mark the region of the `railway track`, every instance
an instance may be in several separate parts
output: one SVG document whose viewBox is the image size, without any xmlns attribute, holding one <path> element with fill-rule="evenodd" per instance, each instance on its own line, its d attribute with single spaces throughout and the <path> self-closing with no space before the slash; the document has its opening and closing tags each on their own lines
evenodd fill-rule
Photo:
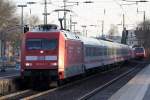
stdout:
<svg viewBox="0 0 150 100">
<path fill-rule="evenodd" d="M 40 93 L 37 91 L 32 90 L 30 89 L 26 89 L 28 90 L 17 91 L 17 92 L 6 95 L 0 97 L 0 100 L 13 100 L 11 99 L 15 100 L 23 98 L 25 98 L 25 100 L 29 99 L 31 97 L 38 96 L 36 95 L 41 95 L 43 92 L 41 93 Z M 67 84 L 63 86 L 56 88 L 51 89 L 46 91 L 44 93 L 52 92 L 53 91 L 63 88 L 67 87 L 71 85 L 79 82 L 82 81 L 86 80 L 95 76 L 96 75 L 91 75 L 93 76 L 90 76 L 84 79 L 75 81 L 75 82 Z M 110 71 L 112 71 L 111 69 Z"/>
<path fill-rule="evenodd" d="M 0 100 L 18 100 L 24 97 L 36 94 L 36 93 L 40 93 L 38 91 L 34 91 L 34 90 L 27 89 L 27 90 L 20 91 L 13 93 L 0 97 Z"/>
<path fill-rule="evenodd" d="M 149 64 L 147 63 L 142 63 L 144 62 L 140 63 L 134 68 L 122 74 L 110 81 L 101 86 L 98 87 L 88 93 L 87 93 L 81 97 L 77 99 L 80 100 L 108 100 L 113 94 L 114 93 L 127 83 L 131 78 L 132 80 L 132 76 L 133 77 L 140 71 L 145 67 L 145 65 Z M 144 65 L 141 65 L 142 64 Z"/>
<path fill-rule="evenodd" d="M 114 75 L 113 74 L 118 73 L 114 70 L 113 69 L 109 74 L 107 73 L 105 72 L 103 73 L 104 77 L 104 79 L 102 75 L 97 74 L 89 77 L 82 80 L 76 81 L 72 83 L 65 85 L 61 87 L 56 88 L 43 92 L 30 96 L 21 99 L 24 100 L 48 100 L 46 99 L 53 100 L 85 100 L 91 97 L 98 92 L 104 89 L 114 83 L 118 80 L 127 75 L 128 75 L 133 72 L 139 70 L 139 71 L 143 68 L 138 68 L 140 64 L 136 65 L 138 66 L 131 68 L 131 66 L 128 70 L 120 72 L 118 76 L 118 74 Z M 96 77 L 101 77 L 98 79 L 96 79 Z M 94 77 L 95 81 L 94 83 L 93 79 Z M 107 77 L 111 77 L 110 79 Z M 133 63 L 132 67 L 134 65 Z M 110 73 L 111 73 L 111 75 L 109 75 Z M 101 80 L 99 79 L 102 78 Z M 94 84 L 97 83 L 96 85 Z M 104 80 L 105 79 L 107 80 Z M 99 81 L 96 81 L 97 80 Z M 105 82 L 102 82 L 103 81 Z"/>
<path fill-rule="evenodd" d="M 22 91 L 8 95 L 1 97 L 0 96 L 0 100 L 19 100 L 17 99 L 26 100 L 48 100 L 46 99 L 53 100 L 84 100 L 90 98 L 98 92 L 104 89 L 114 83 L 118 80 L 125 76 L 130 74 L 130 73 L 134 72 L 141 63 L 139 63 L 135 68 L 134 66 L 131 70 L 131 67 L 127 68 L 123 68 L 118 71 L 118 68 L 116 68 L 112 69 L 107 72 L 106 71 L 101 73 L 97 73 L 93 75 L 87 77 L 83 79 L 72 82 L 57 88 L 53 88 L 49 90 L 42 92 L 37 91 L 29 90 Z M 132 64 L 132 66 L 134 65 L 136 64 Z M 98 84 L 95 84 L 96 83 Z"/>
<path fill-rule="evenodd" d="M 98 92 L 109 86 L 123 77 L 136 70 L 136 68 L 132 68 L 132 69 L 126 72 L 115 78 L 110 81 L 99 87 L 84 95 L 77 100 L 86 100 L 93 96 L 94 95 Z"/>
</svg>

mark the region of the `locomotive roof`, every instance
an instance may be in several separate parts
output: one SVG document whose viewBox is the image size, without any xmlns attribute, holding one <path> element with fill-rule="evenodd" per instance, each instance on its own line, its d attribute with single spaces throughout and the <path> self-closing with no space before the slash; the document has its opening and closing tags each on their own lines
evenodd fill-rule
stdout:
<svg viewBox="0 0 150 100">
<path fill-rule="evenodd" d="M 60 30 L 58 26 L 59 25 L 52 24 L 48 24 L 46 25 L 40 25 L 34 26 L 31 32 L 50 32 L 55 31 L 53 32 L 57 31 L 56 32 Z"/>
</svg>

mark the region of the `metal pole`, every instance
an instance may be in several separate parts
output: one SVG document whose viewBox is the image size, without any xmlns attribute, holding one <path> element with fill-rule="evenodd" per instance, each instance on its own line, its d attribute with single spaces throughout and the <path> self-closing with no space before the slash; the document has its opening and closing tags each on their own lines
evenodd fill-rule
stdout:
<svg viewBox="0 0 150 100">
<path fill-rule="evenodd" d="M 18 5 L 18 7 L 21 7 L 21 32 L 24 33 L 24 28 L 23 15 L 23 11 L 24 7 L 27 7 L 27 5 Z"/>
<path fill-rule="evenodd" d="M 30 16 L 31 14 L 31 6 L 32 4 L 36 4 L 36 2 L 28 2 L 26 3 L 30 5 Z"/>
<path fill-rule="evenodd" d="M 44 11 L 45 15 L 44 13 L 44 24 L 47 24 L 47 0 L 45 0 L 45 1 L 44 5 L 45 3 Z"/>
<path fill-rule="evenodd" d="M 0 43 L 0 59 L 2 56 L 2 33 L 0 29 L 0 38 L 1 36 Z"/>
<path fill-rule="evenodd" d="M 0 40 L 0 57 L 2 57 L 2 40 Z M 0 34 L 2 34 L 1 32 Z"/>
<path fill-rule="evenodd" d="M 125 28 L 125 17 L 123 13 L 123 31 Z"/>
<path fill-rule="evenodd" d="M 70 31 L 72 31 L 72 15 L 70 15 Z"/>
<path fill-rule="evenodd" d="M 4 37 L 5 39 L 4 34 L 2 31 L 2 39 L 1 43 L 2 41 L 1 48 L 1 53 L 2 63 L 1 72 L 5 72 L 4 57 L 5 57 L 5 42 Z"/>
<path fill-rule="evenodd" d="M 74 25 L 74 35 L 75 33 L 75 23 Z"/>
<path fill-rule="evenodd" d="M 31 15 L 31 4 L 29 4 L 30 6 L 30 17 Z"/>
<path fill-rule="evenodd" d="M 64 6 L 64 28 L 66 31 L 66 2 L 68 1 L 64 0 L 63 0 Z"/>
<path fill-rule="evenodd" d="M 102 20 L 102 38 L 104 35 L 104 20 Z"/>
<path fill-rule="evenodd" d="M 82 25 L 83 31 L 83 36 L 86 36 L 86 28 L 87 26 L 86 25 Z"/>
<path fill-rule="evenodd" d="M 104 8 L 104 17 L 102 21 L 102 38 L 104 35 L 104 22 L 106 10 Z"/>
<path fill-rule="evenodd" d="M 88 30 L 86 28 L 86 38 L 87 36 L 87 32 Z"/>
<path fill-rule="evenodd" d="M 145 11 L 144 12 L 144 23 L 146 19 Z"/>
<path fill-rule="evenodd" d="M 72 22 L 71 24 L 71 28 L 73 25 L 73 30 L 75 34 L 75 32 L 77 22 Z"/>
<path fill-rule="evenodd" d="M 145 31 L 145 22 L 146 18 L 145 11 L 142 13 L 144 13 L 143 16 L 143 28 Z"/>
<path fill-rule="evenodd" d="M 21 14 L 22 12 L 21 21 L 21 25 L 22 29 L 21 32 L 24 33 L 24 29 L 23 16 L 23 6 L 20 8 L 22 9 Z"/>
</svg>

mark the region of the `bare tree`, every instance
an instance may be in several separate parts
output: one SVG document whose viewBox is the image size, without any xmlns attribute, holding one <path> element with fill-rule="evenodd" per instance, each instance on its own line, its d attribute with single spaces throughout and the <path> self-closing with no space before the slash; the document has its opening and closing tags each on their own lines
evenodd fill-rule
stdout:
<svg viewBox="0 0 150 100">
<path fill-rule="evenodd" d="M 30 15 L 26 14 L 24 19 L 24 23 L 30 26 L 31 27 L 38 25 L 40 21 L 38 16 L 36 15 Z"/>
<path fill-rule="evenodd" d="M 8 24 L 9 21 L 10 23 L 10 20 L 15 16 L 13 14 L 15 13 L 16 9 L 15 5 L 13 3 L 6 0 L 0 0 L 0 27 L 3 27 L 3 24 Z"/>
<path fill-rule="evenodd" d="M 135 32 L 137 38 L 140 46 L 144 46 L 145 48 L 149 48 L 150 46 L 150 20 L 147 20 L 144 22 L 139 23 Z"/>
<path fill-rule="evenodd" d="M 145 47 L 145 48 L 147 51 L 148 55 L 150 55 L 150 50 L 149 52 L 150 48 L 150 20 L 147 20 L 144 22 L 139 23 L 135 32 L 135 34 L 138 40 L 139 46 L 141 46 Z"/>
<path fill-rule="evenodd" d="M 16 39 L 18 43 L 19 41 L 17 40 L 20 40 L 20 26 L 18 26 L 19 24 L 18 15 L 17 17 L 15 13 L 16 11 L 16 6 L 12 1 L 8 0 L 0 0 L 0 39 L 2 43 L 3 53 L 4 55 L 5 53 L 4 49 L 8 47 L 6 47 L 6 42 L 9 42 L 13 44 L 15 40 L 16 42 Z"/>
<path fill-rule="evenodd" d="M 29 19 L 30 23 L 29 21 L 31 27 L 35 26 L 35 25 L 39 24 L 39 17 L 35 15 L 33 15 L 30 17 L 30 21 Z"/>
</svg>

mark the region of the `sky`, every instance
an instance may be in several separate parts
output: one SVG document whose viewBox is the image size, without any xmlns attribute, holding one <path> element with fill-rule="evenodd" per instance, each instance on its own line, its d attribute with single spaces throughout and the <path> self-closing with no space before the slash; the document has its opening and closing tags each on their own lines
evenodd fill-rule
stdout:
<svg viewBox="0 0 150 100">
<path fill-rule="evenodd" d="M 79 2 L 79 5 L 75 5 L 75 3 L 67 3 L 68 7 L 66 8 L 72 10 L 72 13 L 67 13 L 67 18 L 69 23 L 70 14 L 71 16 L 72 14 L 72 20 L 73 22 L 77 22 L 76 29 L 82 32 L 84 29 L 80 26 L 86 25 L 87 27 L 87 32 L 88 36 L 98 36 L 102 34 L 101 29 L 102 31 L 102 20 L 104 20 L 104 34 L 108 34 L 111 24 L 117 25 L 119 32 L 115 34 L 117 35 L 121 35 L 123 19 L 123 13 L 125 16 L 125 27 L 126 25 L 127 29 L 131 29 L 135 28 L 137 24 L 141 21 L 143 21 L 143 11 L 146 11 L 146 19 L 149 19 L 150 15 L 150 2 L 134 4 L 134 2 L 127 2 L 120 0 L 90 0 L 94 3 L 87 4 L 83 3 L 83 2 L 87 0 L 67 0 L 69 2 Z M 45 1 L 43 0 L 9 0 L 15 2 L 16 5 L 23 4 L 24 4 L 29 1 L 34 1 L 38 3 L 30 6 L 29 4 L 24 10 L 24 17 L 26 17 L 26 15 L 30 15 L 30 8 L 31 10 L 31 15 L 35 15 L 39 16 L 42 24 L 43 22 L 43 18 L 44 18 L 42 14 L 44 10 L 44 6 L 42 3 Z M 62 1 L 64 0 L 46 0 L 49 2 L 48 7 L 48 11 L 50 14 L 48 17 L 48 23 L 52 23 L 60 25 L 59 24 L 58 22 L 58 13 L 52 11 L 56 9 L 60 9 L 63 5 Z M 21 9 L 19 8 L 17 8 L 17 12 L 15 12 L 19 15 L 21 15 Z M 59 15 L 61 17 L 63 17 L 63 15 L 61 12 Z M 140 12 L 138 14 L 137 11 L 137 7 Z M 129 5 L 124 5 L 124 4 L 128 4 Z M 95 25 L 96 26 L 91 26 L 91 25 Z M 132 0 L 127 0 L 130 1 Z M 73 5 L 71 6 L 68 5 Z"/>
</svg>

